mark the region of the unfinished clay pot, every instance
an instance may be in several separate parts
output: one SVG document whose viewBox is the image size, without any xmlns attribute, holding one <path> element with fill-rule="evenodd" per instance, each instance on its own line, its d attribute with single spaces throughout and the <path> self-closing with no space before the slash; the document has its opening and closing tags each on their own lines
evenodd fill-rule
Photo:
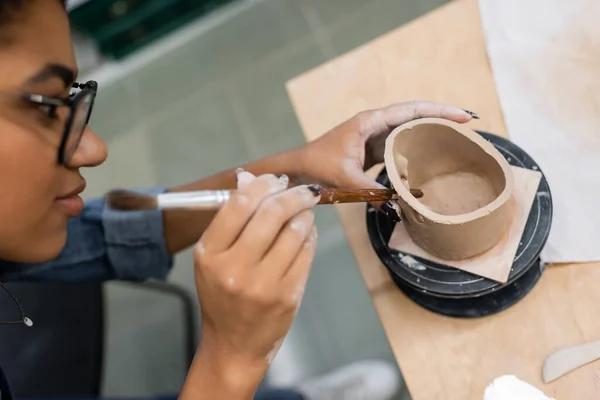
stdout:
<svg viewBox="0 0 600 400">
<path fill-rule="evenodd" d="M 450 260 L 460 260 L 480 254 L 493 247 L 507 230 L 513 213 L 514 203 L 512 196 L 514 185 L 512 171 L 507 161 L 490 143 L 468 127 L 451 121 L 435 118 L 416 119 L 398 127 L 391 133 L 386 142 L 385 161 L 388 176 L 394 188 L 398 192 L 403 222 L 412 240 L 427 252 L 437 257 Z M 424 194 L 419 200 L 410 194 L 410 188 L 421 189 Z"/>
</svg>

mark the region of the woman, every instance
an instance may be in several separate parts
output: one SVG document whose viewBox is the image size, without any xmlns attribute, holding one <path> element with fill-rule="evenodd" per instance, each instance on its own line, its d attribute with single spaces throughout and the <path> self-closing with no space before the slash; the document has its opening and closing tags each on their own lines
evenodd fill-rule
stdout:
<svg viewBox="0 0 600 400">
<path fill-rule="evenodd" d="M 379 188 L 363 171 L 382 161 L 385 136 L 397 125 L 418 117 L 441 117 L 464 123 L 472 119 L 470 112 L 448 106 L 423 102 L 404 103 L 360 114 L 338 126 L 318 140 L 295 150 L 251 163 L 238 170 L 233 169 L 169 191 L 238 188 L 237 194 L 218 212 L 147 212 L 119 213 L 106 210 L 102 198 L 85 204 L 79 196 L 86 185 L 78 169 L 100 165 L 106 158 L 106 146 L 87 126 L 97 88 L 95 82 L 75 84 L 76 66 L 64 4 L 59 0 L 1 0 L 0 5 L 0 165 L 4 194 L 0 201 L 0 278 L 5 279 L 105 280 L 114 278 L 137 280 L 166 276 L 175 253 L 195 244 L 195 268 L 197 292 L 202 311 L 202 341 L 181 393 L 181 398 L 244 399 L 252 397 L 289 329 L 300 304 L 317 241 L 312 209 L 320 197 L 303 184 L 288 188 L 288 179 L 299 183 L 320 183 L 329 187 Z M 397 219 L 389 205 L 382 205 L 382 210 Z"/>
</svg>

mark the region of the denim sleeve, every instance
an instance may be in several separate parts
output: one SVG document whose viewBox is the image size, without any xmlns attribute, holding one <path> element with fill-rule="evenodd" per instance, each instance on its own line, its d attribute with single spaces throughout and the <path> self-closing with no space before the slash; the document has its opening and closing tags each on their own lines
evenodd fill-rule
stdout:
<svg viewBox="0 0 600 400">
<path fill-rule="evenodd" d="M 157 210 L 133 212 L 119 212 L 108 208 L 103 198 L 97 198 L 86 202 L 83 212 L 79 217 L 73 218 L 68 222 L 66 247 L 54 261 L 38 264 L 19 264 L 0 261 L 0 280 L 95 282 L 114 280 L 144 281 L 151 278 L 165 280 L 173 264 L 173 258 L 167 251 L 164 237 L 162 213 Z M 165 192 L 165 187 L 139 191 L 140 193 L 155 194 Z"/>
</svg>

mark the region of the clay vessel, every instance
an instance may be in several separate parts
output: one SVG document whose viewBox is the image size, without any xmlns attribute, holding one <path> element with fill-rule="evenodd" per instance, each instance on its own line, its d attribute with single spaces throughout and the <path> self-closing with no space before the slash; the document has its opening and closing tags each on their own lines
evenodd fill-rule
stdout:
<svg viewBox="0 0 600 400">
<path fill-rule="evenodd" d="M 437 118 L 424 118 L 411 121 L 396 128 L 387 139 L 385 150 L 385 164 L 390 181 L 398 193 L 403 223 L 412 240 L 427 252 L 439 258 L 451 260 L 465 259 L 482 253 L 494 246 L 507 230 L 514 211 L 513 191 L 514 183 L 511 167 L 503 156 L 485 139 L 464 125 Z M 424 194 L 419 200 L 410 194 L 410 188 L 421 189 Z"/>
</svg>

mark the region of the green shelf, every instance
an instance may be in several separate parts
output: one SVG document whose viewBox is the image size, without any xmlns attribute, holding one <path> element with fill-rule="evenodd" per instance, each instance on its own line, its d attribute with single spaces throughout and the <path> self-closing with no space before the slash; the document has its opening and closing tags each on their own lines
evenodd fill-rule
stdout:
<svg viewBox="0 0 600 400">
<path fill-rule="evenodd" d="M 76 8 L 70 12 L 70 18 L 74 27 L 90 36 L 96 43 L 101 51 L 107 58 L 120 59 L 194 20 L 236 0 L 92 0 Z"/>
</svg>

